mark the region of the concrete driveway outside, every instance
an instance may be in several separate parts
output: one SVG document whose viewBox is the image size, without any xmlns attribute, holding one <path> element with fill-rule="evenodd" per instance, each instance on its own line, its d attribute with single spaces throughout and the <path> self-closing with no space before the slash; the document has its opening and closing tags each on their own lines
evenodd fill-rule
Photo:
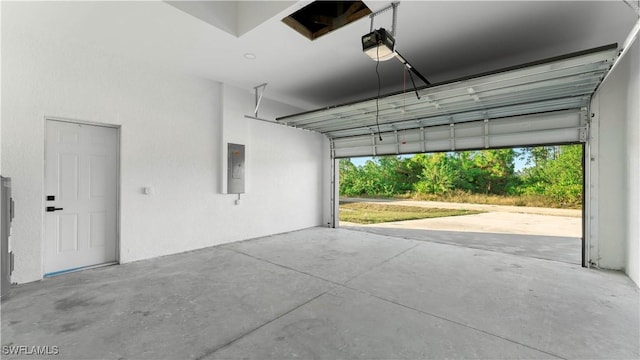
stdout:
<svg viewBox="0 0 640 360">
<path fill-rule="evenodd" d="M 402 221 L 367 225 L 357 224 L 346 222 L 340 222 L 340 226 L 351 226 L 402 229 L 455 231 L 531 235 L 569 237 L 582 238 L 582 214 L 581 210 L 510 206 L 423 201 L 387 200 L 345 198 L 340 202 L 367 202 L 391 205 L 412 206 L 431 208 L 462 209 L 484 211 L 482 214 Z"/>
<path fill-rule="evenodd" d="M 340 221 L 340 225 L 348 229 L 363 231 L 381 235 L 434 242 L 525 256 L 574 264 L 582 264 L 582 212 L 578 210 L 474 204 L 420 201 L 358 199 L 340 199 L 345 202 L 363 202 L 432 208 L 463 209 L 485 211 L 487 212 L 479 214 L 392 222 L 366 225 Z"/>
</svg>

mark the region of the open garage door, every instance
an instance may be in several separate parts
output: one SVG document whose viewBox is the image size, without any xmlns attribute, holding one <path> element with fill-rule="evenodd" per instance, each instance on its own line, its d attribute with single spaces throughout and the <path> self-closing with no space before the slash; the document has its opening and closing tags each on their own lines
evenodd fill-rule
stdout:
<svg viewBox="0 0 640 360">
<path fill-rule="evenodd" d="M 332 159 L 352 157 L 409 154 L 417 153 L 579 143 L 589 143 L 590 102 L 593 95 L 616 60 L 618 53 L 617 44 L 606 46 L 444 83 L 418 88 L 419 99 L 412 91 L 394 93 L 380 97 L 277 118 L 281 124 L 323 133 L 330 139 Z M 336 226 L 338 179 L 335 161 L 333 161 L 332 222 Z M 583 267 L 585 264 L 585 240 L 589 235 L 583 234 Z"/>
<path fill-rule="evenodd" d="M 419 99 L 411 92 L 396 93 L 380 97 L 278 118 L 278 122 L 291 126 L 319 132 L 328 136 L 332 145 L 332 156 L 336 158 L 509 147 L 587 142 L 588 134 L 590 98 L 612 65 L 617 55 L 617 44 L 607 46 L 455 81 L 418 88 Z"/>
</svg>

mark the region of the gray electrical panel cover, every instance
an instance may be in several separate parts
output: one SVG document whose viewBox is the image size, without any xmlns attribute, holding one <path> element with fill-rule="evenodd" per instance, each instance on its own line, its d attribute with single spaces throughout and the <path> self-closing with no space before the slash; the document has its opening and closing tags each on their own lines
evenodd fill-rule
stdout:
<svg viewBox="0 0 640 360">
<path fill-rule="evenodd" d="M 245 192 L 245 145 L 228 143 L 228 150 L 227 193 L 232 194 L 241 194 Z"/>
</svg>

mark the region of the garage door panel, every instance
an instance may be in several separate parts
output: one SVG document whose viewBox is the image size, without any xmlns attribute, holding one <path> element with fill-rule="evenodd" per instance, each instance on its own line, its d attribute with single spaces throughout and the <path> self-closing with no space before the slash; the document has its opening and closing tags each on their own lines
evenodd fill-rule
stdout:
<svg viewBox="0 0 640 360">
<path fill-rule="evenodd" d="M 489 130 L 491 134 L 510 134 L 514 133 L 548 129 L 548 130 L 569 128 L 570 127 L 578 127 L 583 126 L 585 111 L 572 111 L 570 112 L 557 112 L 540 114 L 532 116 L 514 117 L 492 120 L 489 126 Z"/>
<path fill-rule="evenodd" d="M 545 130 L 542 131 L 530 132 L 516 134 L 512 134 L 496 135 L 491 137 L 491 143 L 492 147 L 504 147 L 527 146 L 531 146 L 549 144 L 553 144 L 574 143 L 581 142 L 580 137 L 580 131 L 576 129 L 569 129 Z"/>
<path fill-rule="evenodd" d="M 587 111 L 591 97 L 617 57 L 617 45 L 613 44 L 564 56 L 478 76 L 419 88 L 419 99 L 411 92 L 389 94 L 378 99 L 371 99 L 278 118 L 281 123 L 323 133 L 332 140 L 334 156 L 341 157 L 442 151 L 581 142 L 586 141 L 587 127 Z M 377 139 L 380 132 L 383 140 Z"/>
<path fill-rule="evenodd" d="M 484 143 L 485 145 L 484 139 L 476 137 L 474 138 L 463 138 L 456 140 L 454 144 L 455 150 L 468 150 L 479 149 L 484 148 Z"/>
<path fill-rule="evenodd" d="M 576 143 L 586 141 L 587 121 L 587 109 L 575 109 L 569 110 L 496 119 L 489 119 L 464 123 L 450 124 L 382 133 L 382 142 L 376 133 L 367 135 L 332 140 L 336 157 L 370 156 L 445 151 L 511 147 L 560 143 Z"/>
<path fill-rule="evenodd" d="M 460 137 L 461 138 L 481 136 L 485 136 L 484 126 L 484 122 L 474 122 L 470 123 L 455 124 L 454 128 L 455 136 L 456 138 Z"/>
<path fill-rule="evenodd" d="M 416 99 L 411 92 L 400 94 L 393 94 L 381 97 L 378 102 L 381 119 L 390 116 L 397 120 L 396 112 L 401 107 L 410 112 L 421 110 L 427 107 L 436 110 L 430 115 L 435 116 L 447 113 L 455 109 L 472 105 L 476 96 L 488 102 L 494 96 L 504 95 L 504 100 L 514 103 L 529 101 L 534 98 L 549 99 L 579 94 L 591 94 L 609 68 L 615 58 L 617 51 L 615 45 L 591 50 L 592 53 L 582 52 L 577 55 L 568 55 L 562 59 L 552 59 L 545 63 L 523 68 L 499 72 L 493 74 L 420 89 L 421 99 Z M 325 108 L 320 110 L 278 118 L 278 121 L 299 127 L 308 128 L 332 122 L 353 120 L 369 116 L 376 107 L 376 99 L 367 99 L 357 103 Z M 496 102 L 495 104 L 487 103 L 487 107 L 501 105 Z M 372 125 L 371 119 L 366 123 Z"/>
<path fill-rule="evenodd" d="M 456 124 L 481 120 L 488 118 L 493 119 L 509 117 L 522 114 L 550 113 L 554 111 L 570 109 L 578 109 L 585 106 L 589 101 L 589 96 L 574 98 L 564 98 L 549 100 L 543 102 L 525 103 L 490 109 L 464 112 L 444 116 L 421 118 L 412 118 L 388 124 L 382 123 L 379 126 L 382 132 L 387 132 L 392 130 L 391 126 L 398 130 L 428 127 L 452 123 Z M 326 133 L 330 138 L 341 138 L 359 135 L 363 133 L 362 127 L 354 124 L 349 125 Z M 366 133 L 370 133 L 376 126 L 367 128 Z"/>
<path fill-rule="evenodd" d="M 428 142 L 433 142 L 445 139 L 449 139 L 451 134 L 450 127 L 447 123 L 447 125 L 438 126 L 434 127 L 430 127 L 426 128 L 425 133 L 425 137 Z"/>
</svg>

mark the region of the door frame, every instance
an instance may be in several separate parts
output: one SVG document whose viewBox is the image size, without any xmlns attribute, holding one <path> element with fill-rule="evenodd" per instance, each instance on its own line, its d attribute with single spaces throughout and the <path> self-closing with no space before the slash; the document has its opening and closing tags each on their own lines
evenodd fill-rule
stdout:
<svg viewBox="0 0 640 360">
<path fill-rule="evenodd" d="M 41 227 L 42 231 L 41 248 L 41 257 L 40 261 L 41 267 L 41 277 L 44 278 L 44 270 L 46 239 L 45 217 L 46 193 L 47 139 L 47 122 L 52 121 L 109 128 L 115 129 L 116 133 L 116 211 L 115 248 L 116 256 L 113 262 L 91 266 L 83 267 L 79 269 L 66 271 L 60 274 L 68 273 L 92 268 L 116 264 L 120 264 L 121 254 L 120 238 L 121 220 L 121 163 L 120 159 L 121 149 L 121 125 L 102 123 L 97 122 L 45 115 L 43 119 L 43 129 L 44 133 L 43 150 L 43 168 L 41 206 L 42 222 Z"/>
</svg>

